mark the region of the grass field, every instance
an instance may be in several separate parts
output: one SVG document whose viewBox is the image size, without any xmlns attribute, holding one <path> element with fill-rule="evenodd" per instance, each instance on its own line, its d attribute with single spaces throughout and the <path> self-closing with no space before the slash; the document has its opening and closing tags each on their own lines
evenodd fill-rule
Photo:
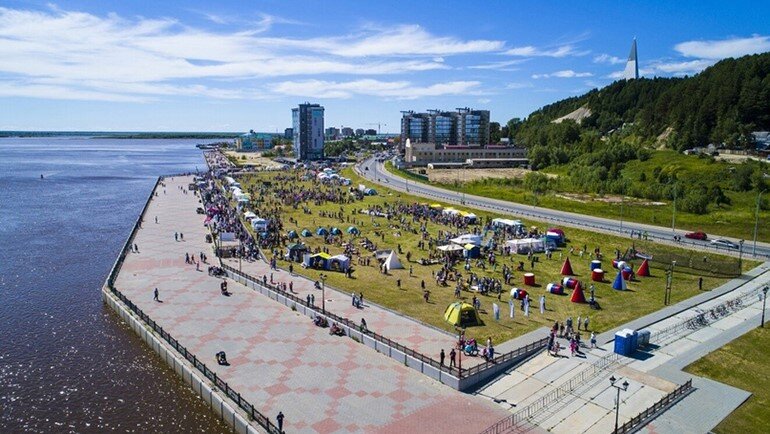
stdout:
<svg viewBox="0 0 770 434">
<path fill-rule="evenodd" d="M 352 280 L 340 273 L 323 272 L 328 275 L 327 284 L 348 291 L 362 291 L 367 299 L 440 328 L 452 331 L 452 326 L 444 322 L 442 315 L 447 305 L 455 300 L 453 282 L 447 287 L 437 286 L 430 273 L 440 269 L 440 265 L 423 266 L 415 262 L 429 253 L 418 249 L 419 235 L 403 230 L 398 221 L 358 214 L 357 210 L 384 204 L 425 202 L 421 199 L 376 186 L 379 196 L 369 196 L 352 204 L 323 203 L 319 205 L 305 203 L 312 214 L 284 205 L 280 211 L 285 231 L 309 229 L 314 236 L 300 239 L 310 247 L 329 247 L 331 254 L 342 253 L 342 248 L 335 245 L 325 245 L 321 237 L 315 236 L 315 230 L 320 226 L 328 228 L 335 226 L 345 231 L 348 226 L 355 225 L 361 230 L 360 238 L 344 233 L 343 238 L 357 244 L 364 236 L 372 239 L 380 249 L 401 247 L 404 253 L 398 256 L 406 268 L 382 275 L 373 259 L 371 266 L 358 266 L 355 256 L 351 262 L 355 269 Z M 525 256 L 498 257 L 498 262 L 512 266 L 519 261 L 527 262 L 525 271 L 533 271 L 538 283 L 535 287 L 524 287 L 521 272 L 515 272 L 514 285 L 528 290 L 533 300 L 531 316 L 526 319 L 518 308 L 514 321 L 503 315 L 498 323 L 492 317 L 492 303 L 497 301 L 497 295 L 481 296 L 483 326 L 469 330 L 469 336 L 491 337 L 497 342 L 505 341 L 542 326 L 551 326 L 554 321 L 563 321 L 568 316 L 590 316 L 591 328 L 600 332 L 659 309 L 663 306 L 665 275 L 663 270 L 653 268 L 653 276 L 629 283 L 629 290 L 624 292 L 611 290 L 611 282 L 596 283 L 596 297 L 604 309 L 592 312 L 587 305 L 570 303 L 568 296 L 546 295 L 548 311 L 542 316 L 537 310 L 537 301 L 548 282 L 560 282 L 563 277 L 559 273 L 563 261 L 558 258 L 568 256 L 570 246 L 579 252 L 585 244 L 590 252 L 598 245 L 606 255 L 612 256 L 616 248 L 624 251 L 634 243 L 638 249 L 644 251 L 657 248 L 653 243 L 570 229 L 566 232 L 571 243 L 547 260 L 543 254 L 532 270 Z M 677 267 L 673 280 L 673 303 L 698 294 L 698 274 L 691 274 Z M 590 257 L 580 258 L 576 253 L 570 257 L 577 278 L 588 284 Z M 278 173 L 261 173 L 240 179 L 245 189 L 267 180 L 274 180 Z M 721 277 L 704 275 L 704 290 L 713 288 L 727 280 Z M 262 207 L 272 207 L 280 202 L 269 190 L 261 196 Z M 482 270 L 474 266 L 471 271 L 480 276 L 502 278 L 501 270 Z M 345 169 L 342 175 L 351 179 L 352 185 L 369 184 L 350 169 Z M 320 272 L 295 266 L 293 270 L 317 281 Z M 292 183 L 307 189 L 328 188 L 312 180 Z M 504 295 L 500 303 L 501 311 L 507 315 L 507 301 L 511 286 L 504 286 Z M 431 294 L 429 303 L 424 302 L 420 283 L 423 279 Z M 429 222 L 426 228 L 434 238 L 438 230 L 449 228 Z M 337 212 L 342 210 L 344 218 L 319 217 L 321 212 Z M 481 218 L 498 217 L 490 213 L 473 210 Z M 536 225 L 542 230 L 547 227 L 538 222 L 524 221 L 528 225 Z M 462 298 L 469 299 L 475 294 L 464 290 Z M 412 252 L 412 263 L 406 262 L 406 252 Z M 604 259 L 604 268 L 612 270 L 608 259 Z M 361 254 L 369 256 L 371 252 L 361 249 Z M 400 290 L 396 284 L 397 278 L 402 282 Z M 756 264 L 745 261 L 745 268 Z M 413 276 L 408 275 L 410 265 L 413 269 Z M 289 218 L 295 219 L 297 223 L 289 223 Z M 663 247 L 667 250 L 679 250 L 671 247 Z M 274 181 L 272 185 L 285 185 Z"/>
<path fill-rule="evenodd" d="M 742 406 L 737 409 L 713 430 L 717 433 L 767 433 L 770 426 L 770 377 L 767 372 L 770 368 L 770 361 L 767 356 L 767 349 L 770 345 L 770 328 L 757 328 L 729 344 L 688 366 L 685 370 L 693 374 L 719 381 L 754 393 Z"/>
<path fill-rule="evenodd" d="M 501 182 L 493 179 L 459 183 L 455 181 L 435 184 L 445 188 L 475 195 L 500 199 L 525 204 L 531 204 L 552 209 L 569 210 L 577 213 L 669 227 L 674 223 L 673 201 L 663 200 L 663 205 L 650 205 L 647 200 L 637 200 L 630 198 L 623 203 L 610 203 L 600 200 L 578 201 L 560 197 L 561 193 L 576 193 L 569 188 L 567 167 L 551 167 L 542 173 L 558 176 L 562 181 L 558 183 L 560 191 L 536 195 L 525 189 L 522 182 Z M 753 238 L 757 191 L 739 193 L 725 190 L 732 203 L 728 206 L 717 207 L 711 204 L 709 213 L 704 215 L 691 214 L 678 210 L 675 217 L 675 228 L 683 230 L 702 230 L 706 232 L 747 240 L 747 245 Z M 670 151 L 655 151 L 649 160 L 643 162 L 637 160 L 629 162 L 621 172 L 623 177 L 637 182 L 643 172 L 649 177 L 656 166 L 668 173 L 676 173 L 680 180 L 695 179 L 706 176 L 726 179 L 730 177 L 730 168 L 736 164 L 725 162 L 716 162 Z M 763 224 L 770 216 L 770 211 L 761 210 L 759 214 L 758 241 L 770 242 L 770 225 Z M 398 171 L 388 162 L 387 169 L 398 176 L 407 177 L 403 171 Z M 409 177 L 419 182 L 424 180 Z"/>
</svg>

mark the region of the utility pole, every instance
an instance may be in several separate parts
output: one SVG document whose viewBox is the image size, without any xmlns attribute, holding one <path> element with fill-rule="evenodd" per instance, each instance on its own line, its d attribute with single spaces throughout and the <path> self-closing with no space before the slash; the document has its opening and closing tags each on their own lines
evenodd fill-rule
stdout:
<svg viewBox="0 0 770 434">
<path fill-rule="evenodd" d="M 758 230 L 758 223 L 760 206 L 761 200 L 761 195 L 767 190 L 763 190 L 758 193 L 756 202 L 755 217 L 755 222 L 753 240 L 753 244 L 752 255 L 756 257 L 757 234 Z"/>
<path fill-rule="evenodd" d="M 672 232 L 676 231 L 675 230 L 676 209 L 677 195 L 676 183 L 675 185 L 674 183 L 674 198 L 672 214 Z"/>
</svg>

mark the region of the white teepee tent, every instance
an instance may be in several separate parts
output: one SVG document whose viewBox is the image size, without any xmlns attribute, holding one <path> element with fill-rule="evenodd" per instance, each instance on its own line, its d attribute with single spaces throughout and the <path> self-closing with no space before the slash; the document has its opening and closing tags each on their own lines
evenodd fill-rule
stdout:
<svg viewBox="0 0 770 434">
<path fill-rule="evenodd" d="M 391 252 L 387 258 L 385 259 L 384 263 L 386 267 L 387 271 L 389 271 L 393 269 L 403 269 L 403 267 L 400 261 L 397 256 L 396 257 L 395 251 L 391 251 Z"/>
</svg>

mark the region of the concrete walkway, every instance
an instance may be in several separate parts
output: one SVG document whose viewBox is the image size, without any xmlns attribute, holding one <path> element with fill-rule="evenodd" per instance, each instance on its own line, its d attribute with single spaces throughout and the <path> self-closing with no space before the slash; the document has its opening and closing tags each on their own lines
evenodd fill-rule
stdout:
<svg viewBox="0 0 770 434">
<path fill-rule="evenodd" d="M 675 332 L 661 336 L 659 346 L 645 353 L 637 352 L 633 358 L 618 356 L 618 361 L 590 375 L 576 387 L 570 387 L 568 381 L 578 373 L 590 371 L 591 365 L 612 353 L 613 343 L 609 342 L 596 349 L 588 351 L 584 357 L 557 358 L 544 354 L 510 371 L 479 393 L 484 396 L 507 400 L 519 404 L 512 412 L 521 411 L 536 402 L 546 402 L 545 407 L 532 413 L 531 423 L 553 432 L 610 432 L 614 426 L 614 390 L 607 379 L 613 375 L 619 379 L 627 379 L 630 384 L 628 391 L 621 393 L 620 425 L 641 412 L 691 377 L 696 390 L 650 424 L 647 429 L 657 433 L 708 432 L 751 395 L 747 392 L 713 381 L 683 373 L 681 369 L 757 326 L 761 312 L 761 300 L 757 295 L 760 288 L 770 282 L 767 263 L 750 273 L 750 279 L 740 279 L 727 283 L 715 293 L 703 294 L 699 305 L 689 301 L 685 306 L 671 307 L 671 311 L 658 313 L 661 319 L 651 324 L 649 318 L 634 321 L 623 327 L 644 324 L 653 332 L 672 329 L 672 327 L 737 297 L 745 295 L 745 301 L 741 308 L 697 330 L 686 328 L 674 328 Z M 560 389 L 569 391 L 559 399 L 549 399 Z"/>
<path fill-rule="evenodd" d="M 144 222 L 135 239 L 140 252 L 128 255 L 115 286 L 188 349 L 202 359 L 247 400 L 272 419 L 281 410 L 285 415 L 285 430 L 292 432 L 477 432 L 508 414 L 500 406 L 482 398 L 461 393 L 440 384 L 350 339 L 330 336 L 326 330 L 315 327 L 309 319 L 243 286 L 229 282 L 230 297 L 221 296 L 219 289 L 221 280 L 207 275 L 207 264 L 201 264 L 200 271 L 185 262 L 185 252 L 197 257 L 203 251 L 213 261 L 211 245 L 204 242 L 203 216 L 195 214 L 199 199 L 191 193 L 185 194 L 178 187 L 188 185 L 190 177 L 169 178 L 150 204 Z M 370 326 L 382 331 L 391 330 L 386 318 L 367 317 Z M 230 366 L 218 366 L 214 361 L 214 354 L 221 350 L 226 351 Z M 153 301 L 153 290 L 158 287 L 161 302 Z M 174 232 L 184 234 L 184 241 L 174 241 Z"/>
</svg>

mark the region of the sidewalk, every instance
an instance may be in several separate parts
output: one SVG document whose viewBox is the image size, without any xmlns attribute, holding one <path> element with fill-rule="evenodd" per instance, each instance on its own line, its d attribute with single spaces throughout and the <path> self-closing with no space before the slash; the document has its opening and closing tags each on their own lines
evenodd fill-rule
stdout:
<svg viewBox="0 0 770 434">
<path fill-rule="evenodd" d="M 201 264 L 200 271 L 185 262 L 185 252 L 197 256 L 201 251 L 211 256 L 211 245 L 204 241 L 203 217 L 195 213 L 199 200 L 193 193 L 183 194 L 177 187 L 189 184 L 189 177 L 166 179 L 167 187 L 149 205 L 145 220 L 135 239 L 139 252 L 128 255 L 114 284 L 118 289 L 191 352 L 204 361 L 225 381 L 260 411 L 274 420 L 280 410 L 285 414 L 287 432 L 477 432 L 507 414 L 504 410 L 486 400 L 459 392 L 428 379 L 423 375 L 350 339 L 330 336 L 326 330 L 315 327 L 309 319 L 239 284 L 229 282 L 230 297 L 220 295 L 219 286 L 222 280 L 208 275 L 207 264 Z M 225 350 L 230 366 L 219 366 L 214 361 L 214 353 Z M 158 287 L 161 302 L 153 301 L 153 289 Z M 175 232 L 184 234 L 184 241 L 174 241 Z"/>
</svg>

